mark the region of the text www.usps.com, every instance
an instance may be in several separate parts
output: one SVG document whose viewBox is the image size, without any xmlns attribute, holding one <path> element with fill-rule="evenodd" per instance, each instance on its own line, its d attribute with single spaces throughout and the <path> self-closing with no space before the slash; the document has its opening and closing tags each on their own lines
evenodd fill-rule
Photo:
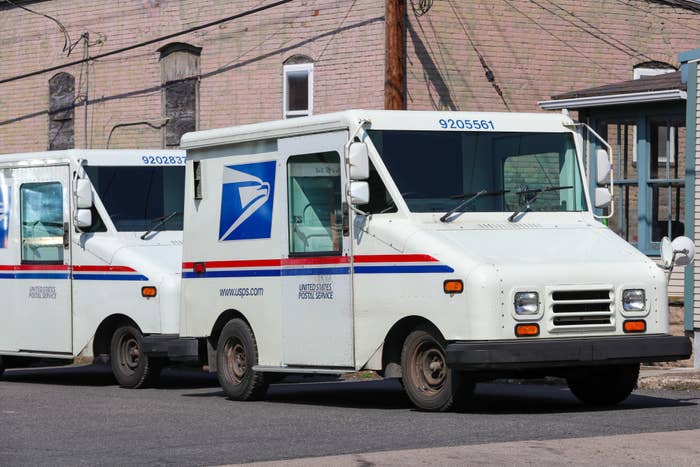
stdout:
<svg viewBox="0 0 700 467">
<path fill-rule="evenodd" d="M 221 288 L 220 291 L 220 296 L 225 297 L 236 297 L 259 296 L 264 296 L 264 288 Z"/>
</svg>

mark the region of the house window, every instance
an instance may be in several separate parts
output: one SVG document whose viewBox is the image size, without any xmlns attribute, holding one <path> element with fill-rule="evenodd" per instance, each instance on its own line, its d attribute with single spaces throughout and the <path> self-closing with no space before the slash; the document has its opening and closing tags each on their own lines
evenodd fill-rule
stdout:
<svg viewBox="0 0 700 467">
<path fill-rule="evenodd" d="M 164 146 L 168 148 L 178 148 L 183 134 L 197 129 L 198 100 L 201 48 L 182 43 L 175 43 L 167 45 L 160 49 L 160 56 L 162 92 L 162 114 L 165 119 Z"/>
<path fill-rule="evenodd" d="M 48 150 L 55 150 L 70 149 L 74 148 L 74 114 L 75 92 L 75 78 L 69 73 L 61 72 L 49 79 L 49 103 Z"/>
<path fill-rule="evenodd" d="M 283 114 L 284 118 L 291 118 L 311 115 L 313 112 L 313 64 L 308 57 L 293 57 L 284 64 L 283 91 Z"/>
</svg>

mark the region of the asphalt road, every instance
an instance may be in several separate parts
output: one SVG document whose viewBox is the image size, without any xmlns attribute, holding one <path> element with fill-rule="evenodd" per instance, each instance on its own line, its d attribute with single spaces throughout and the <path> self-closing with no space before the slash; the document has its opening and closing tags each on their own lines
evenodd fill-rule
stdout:
<svg viewBox="0 0 700 467">
<path fill-rule="evenodd" d="M 584 407 L 564 387 L 526 384 L 480 384 L 472 404 L 463 413 L 424 413 L 415 411 L 395 381 L 319 382 L 273 385 L 266 401 L 241 403 L 226 400 L 214 377 L 209 374 L 167 370 L 156 389 L 128 390 L 116 387 L 107 367 L 73 367 L 48 369 L 8 370 L 0 382 L 0 465 L 212 465 L 330 455 L 485 444 L 529 440 L 536 441 L 700 429 L 700 392 L 668 391 L 639 391 L 614 409 L 597 410 Z"/>
</svg>

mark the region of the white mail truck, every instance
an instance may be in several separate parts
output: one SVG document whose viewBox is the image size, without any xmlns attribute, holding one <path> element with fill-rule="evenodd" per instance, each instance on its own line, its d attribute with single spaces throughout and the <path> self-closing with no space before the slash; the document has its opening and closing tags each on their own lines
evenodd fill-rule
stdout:
<svg viewBox="0 0 700 467">
<path fill-rule="evenodd" d="M 561 376 L 583 403 L 610 404 L 624 400 L 635 387 L 641 362 L 687 359 L 692 351 L 688 337 L 668 335 L 667 273 L 596 219 L 594 208 L 610 204 L 612 179 L 608 150 L 596 151 L 595 197 L 590 199 L 581 129 L 565 115 L 461 112 L 352 111 L 190 133 L 181 138 L 187 153 L 180 337 L 207 340 L 209 366 L 231 399 L 245 400 L 263 396 L 270 381 L 287 373 L 338 374 L 366 369 L 400 379 L 410 399 L 419 409 L 444 411 L 465 401 L 478 381 L 503 376 Z M 691 261 L 694 251 L 681 241 L 665 245 L 666 265 Z"/>
<path fill-rule="evenodd" d="M 67 363 L 109 359 L 118 383 L 126 387 L 140 387 L 156 378 L 170 344 L 168 336 L 179 334 L 179 318 L 185 152 L 181 151 L 151 150 L 69 150 L 0 155 L 0 375 L 5 368 L 26 366 L 38 363 Z M 183 354 L 196 355 L 196 349 L 181 349 Z M 169 350 L 172 358 L 177 359 L 178 349 Z M 197 341 L 177 341 L 183 346 Z"/>
</svg>

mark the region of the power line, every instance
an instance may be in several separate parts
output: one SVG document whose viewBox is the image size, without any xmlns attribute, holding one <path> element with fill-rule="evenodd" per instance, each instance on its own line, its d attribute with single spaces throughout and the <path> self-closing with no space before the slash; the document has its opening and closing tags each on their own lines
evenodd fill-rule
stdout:
<svg viewBox="0 0 700 467">
<path fill-rule="evenodd" d="M 506 4 L 510 6 L 513 10 L 519 13 L 534 24 L 541 29 L 546 33 L 572 50 L 573 52 L 587 60 L 588 62 L 602 70 L 606 71 L 607 69 L 599 64 L 594 60 L 583 53 L 577 48 L 570 44 L 568 42 L 551 32 L 551 30 L 543 26 L 536 20 L 519 9 L 508 0 L 503 0 Z"/>
<path fill-rule="evenodd" d="M 48 19 L 53 22 L 56 23 L 64 37 L 64 45 L 62 51 L 67 52 L 67 56 L 69 56 L 75 46 L 80 39 L 74 43 L 72 42 L 68 32 L 65 26 L 58 20 L 50 15 L 38 12 L 18 4 L 10 0 L 3 0 L 7 3 L 15 7 L 36 15 L 41 16 Z"/>
<path fill-rule="evenodd" d="M 494 74 L 474 42 L 468 30 L 462 21 L 461 17 L 451 0 L 447 0 L 454 14 L 461 26 L 471 46 L 476 54 L 485 73 L 485 76 L 488 82 L 490 82 L 492 86 L 501 99 L 504 105 L 509 112 L 511 110 L 507 101 L 500 87 L 496 82 Z"/>
<path fill-rule="evenodd" d="M 653 60 L 653 58 L 616 39 L 622 46 L 615 44 L 611 40 L 604 37 L 604 33 L 600 35 L 593 32 L 588 29 L 581 26 L 574 21 L 565 18 L 543 5 L 534 0 L 529 0 L 542 9 L 548 12 L 554 16 L 568 23 L 586 33 L 607 44 L 625 54 L 633 58 L 637 58 L 639 56 L 644 57 L 650 60 Z M 589 26 L 593 26 L 588 22 Z M 630 50 L 629 51 L 624 49 L 626 48 Z M 632 51 L 632 53 L 628 52 Z"/>
<path fill-rule="evenodd" d="M 180 36 L 226 22 L 255 14 L 293 1 L 294 0 L 281 0 L 276 2 L 231 16 L 190 28 L 174 33 L 159 37 L 118 49 L 60 65 L 31 72 L 8 78 L 0 79 L 0 84 L 6 83 L 54 71 L 83 63 L 100 59 L 109 56 L 122 53 L 128 51 Z"/>
<path fill-rule="evenodd" d="M 616 0 L 617 2 L 629 7 L 648 14 L 664 20 L 684 27 L 693 31 L 700 32 L 700 29 L 694 28 L 687 24 L 676 21 L 672 18 L 656 13 L 652 10 L 648 10 L 622 0 Z M 685 7 L 672 3 L 666 3 L 665 6 L 672 6 L 680 8 L 684 8 Z M 698 13 L 700 13 L 700 9 L 696 9 L 691 7 L 691 11 Z"/>
</svg>

